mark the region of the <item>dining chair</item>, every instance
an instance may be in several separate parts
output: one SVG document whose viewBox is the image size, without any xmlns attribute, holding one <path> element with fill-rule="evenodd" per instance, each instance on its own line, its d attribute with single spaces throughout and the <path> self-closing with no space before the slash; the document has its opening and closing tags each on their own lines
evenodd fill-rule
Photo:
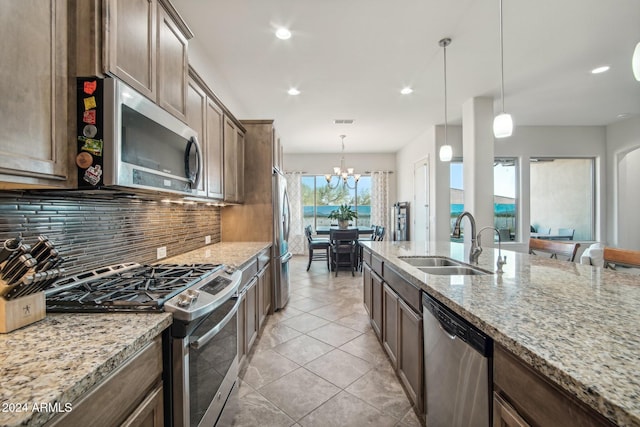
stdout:
<svg viewBox="0 0 640 427">
<path fill-rule="evenodd" d="M 337 276 L 339 267 L 344 266 L 350 268 L 353 276 L 355 276 L 355 270 L 357 266 L 358 258 L 358 251 L 359 247 L 358 242 L 358 229 L 344 230 L 331 230 L 330 232 L 330 237 L 331 265 L 335 270 L 335 276 Z"/>
<path fill-rule="evenodd" d="M 385 227 L 383 226 L 377 226 L 374 237 L 371 239 L 377 241 L 381 241 L 384 239 L 385 233 Z"/>
<path fill-rule="evenodd" d="M 604 262 L 604 267 L 616 270 L 618 266 L 627 267 L 640 268 L 640 251 L 615 248 L 605 246 L 603 254 Z"/>
<path fill-rule="evenodd" d="M 558 235 L 562 237 L 564 239 L 573 240 L 575 232 L 575 229 L 571 228 L 559 228 L 558 231 Z"/>
<path fill-rule="evenodd" d="M 306 270 L 309 271 L 312 260 L 322 260 L 326 261 L 328 270 L 330 270 L 330 244 L 329 240 L 325 239 L 317 239 L 313 238 L 312 233 L 311 226 L 309 225 L 305 227 L 305 235 L 307 239 L 308 243 L 308 248 L 309 258 L 307 268 Z"/>
<path fill-rule="evenodd" d="M 558 256 L 565 257 L 567 261 L 574 262 L 577 251 L 580 246 L 580 243 L 573 243 L 550 240 L 530 238 L 529 243 L 529 254 L 537 255 L 540 253 L 550 254 L 550 258 L 559 259 Z"/>
<path fill-rule="evenodd" d="M 551 229 L 550 228 L 542 227 L 538 227 L 537 229 L 537 233 L 540 234 L 549 234 L 551 233 Z"/>
</svg>

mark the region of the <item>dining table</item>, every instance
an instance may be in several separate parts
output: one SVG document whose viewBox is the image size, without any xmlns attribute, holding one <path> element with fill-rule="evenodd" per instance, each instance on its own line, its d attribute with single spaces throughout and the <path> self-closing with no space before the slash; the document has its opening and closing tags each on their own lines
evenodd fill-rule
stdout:
<svg viewBox="0 0 640 427">
<path fill-rule="evenodd" d="M 571 240 L 573 239 L 573 235 L 558 234 L 551 234 L 539 233 L 531 232 L 530 235 L 531 238 L 541 239 L 552 240 Z"/>
<path fill-rule="evenodd" d="M 345 229 L 348 230 L 358 229 L 358 235 L 371 236 L 375 230 L 371 227 L 363 226 L 350 226 Z M 329 235 L 331 230 L 337 230 L 341 229 L 337 226 L 318 226 L 316 229 L 316 234 L 321 235 Z"/>
</svg>

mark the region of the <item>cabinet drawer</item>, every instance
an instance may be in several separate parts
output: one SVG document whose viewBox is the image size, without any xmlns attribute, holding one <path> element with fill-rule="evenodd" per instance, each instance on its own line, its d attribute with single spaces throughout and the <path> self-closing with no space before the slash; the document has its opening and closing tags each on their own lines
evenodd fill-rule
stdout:
<svg viewBox="0 0 640 427">
<path fill-rule="evenodd" d="M 362 250 L 363 254 L 363 262 L 371 266 L 372 262 L 372 254 L 370 250 L 368 248 L 364 247 L 363 248 Z"/>
<path fill-rule="evenodd" d="M 384 263 L 383 259 L 373 254 L 371 256 L 371 266 L 373 270 L 374 271 L 380 276 L 384 277 L 383 270 Z"/>
<path fill-rule="evenodd" d="M 610 427 L 614 426 L 601 415 L 581 402 L 562 391 L 499 345 L 494 347 L 494 384 L 500 396 L 510 403 L 523 419 L 530 424 L 543 426 L 551 425 L 590 427 Z"/>
<path fill-rule="evenodd" d="M 119 425 L 136 409 L 162 377 L 162 348 L 160 335 L 145 348 L 136 354 L 108 377 L 74 402 L 72 411 L 52 420 L 47 426 L 66 427 L 83 426 L 90 426 L 94 427 Z"/>
<path fill-rule="evenodd" d="M 242 268 L 242 276 L 240 285 L 240 289 L 243 289 L 246 285 L 253 277 L 257 275 L 258 271 L 258 258 L 253 258 L 246 266 Z"/>
<path fill-rule="evenodd" d="M 384 273 L 384 279 L 395 292 L 414 310 L 418 313 L 422 312 L 421 296 L 420 289 L 416 288 L 403 278 L 393 268 L 386 266 Z"/>
<path fill-rule="evenodd" d="M 258 254 L 257 263 L 258 261 L 257 270 L 260 271 L 270 262 L 271 257 L 270 252 L 270 248 L 267 248 L 262 251 Z"/>
</svg>

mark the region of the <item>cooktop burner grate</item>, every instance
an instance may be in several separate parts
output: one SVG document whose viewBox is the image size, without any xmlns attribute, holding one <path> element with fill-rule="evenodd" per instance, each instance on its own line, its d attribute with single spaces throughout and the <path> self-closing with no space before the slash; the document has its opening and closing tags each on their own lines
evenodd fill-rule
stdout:
<svg viewBox="0 0 640 427">
<path fill-rule="evenodd" d="M 48 311 L 98 312 L 121 311 L 161 311 L 164 303 L 169 299 L 186 289 L 194 285 L 222 268 L 222 264 L 204 264 L 176 265 L 172 264 L 142 265 L 130 263 L 107 267 L 91 272 L 82 273 L 59 282 L 47 292 L 46 301 Z"/>
</svg>

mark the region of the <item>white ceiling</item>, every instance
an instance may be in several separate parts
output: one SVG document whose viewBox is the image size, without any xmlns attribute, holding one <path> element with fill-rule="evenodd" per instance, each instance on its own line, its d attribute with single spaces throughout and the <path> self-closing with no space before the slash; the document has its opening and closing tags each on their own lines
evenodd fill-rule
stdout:
<svg viewBox="0 0 640 427">
<path fill-rule="evenodd" d="M 340 134 L 345 134 L 346 152 L 393 153 L 433 125 L 444 123 L 443 49 L 437 43 L 443 37 L 453 38 L 447 52 L 448 123 L 461 123 L 462 103 L 475 96 L 487 96 L 495 98 L 495 110 L 499 109 L 500 84 L 499 37 L 499 0 L 208 0 L 172 0 L 195 35 L 195 40 L 206 51 L 218 74 L 245 111 L 240 119 L 275 119 L 286 153 L 340 152 Z M 517 125 L 606 125 L 620 120 L 619 114 L 640 115 L 640 86 L 631 73 L 631 55 L 640 38 L 640 0 L 504 0 L 504 48 L 505 106 Z M 275 38 L 274 31 L 279 26 L 288 26 L 293 35 L 286 41 Z M 592 75 L 589 70 L 605 63 L 612 68 L 604 74 Z M 354 119 L 354 125 L 333 125 L 333 119 Z M 398 93 L 407 84 L 415 90 L 410 96 Z M 286 93 L 293 85 L 302 92 L 294 97 Z"/>
</svg>

